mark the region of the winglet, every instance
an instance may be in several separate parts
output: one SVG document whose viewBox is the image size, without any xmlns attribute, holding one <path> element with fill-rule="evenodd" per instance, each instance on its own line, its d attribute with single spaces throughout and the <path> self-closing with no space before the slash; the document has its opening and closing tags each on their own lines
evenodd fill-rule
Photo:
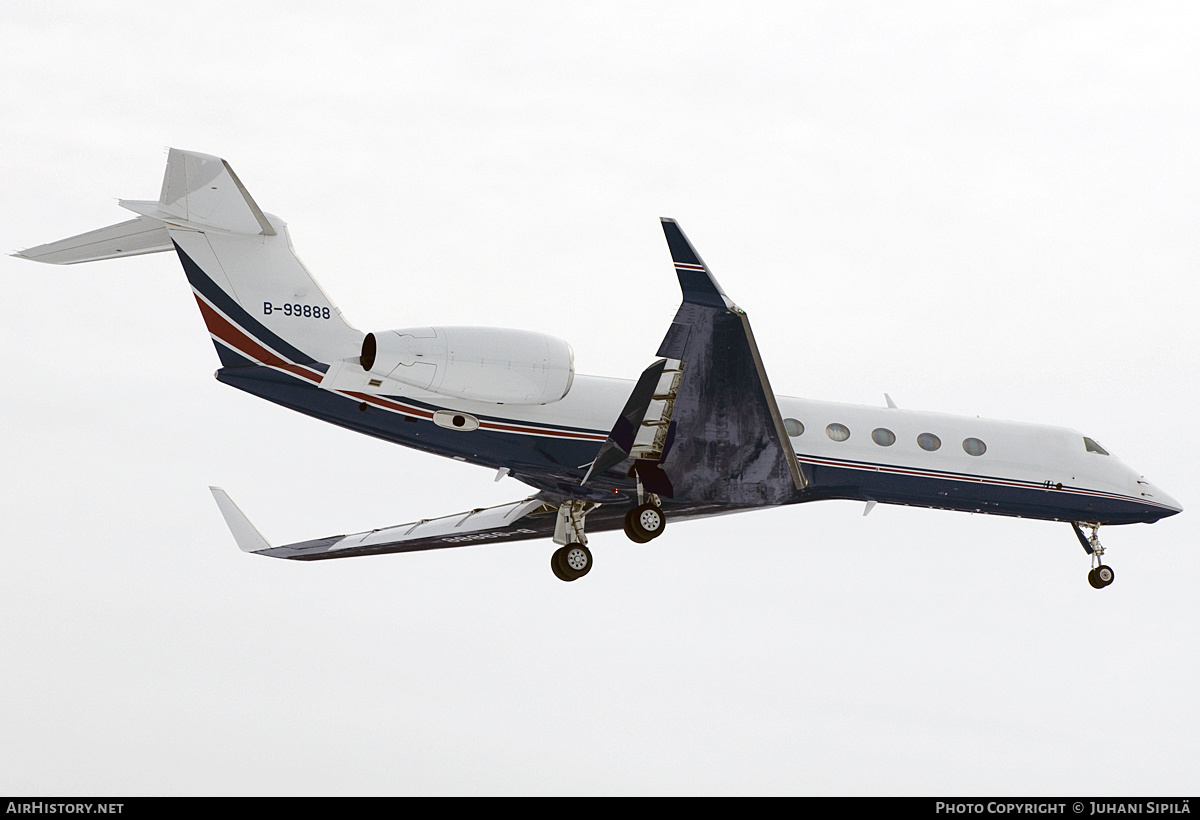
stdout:
<svg viewBox="0 0 1200 820">
<path fill-rule="evenodd" d="M 675 220 L 663 217 L 661 221 L 664 232 L 672 257 L 683 294 L 685 303 L 691 303 L 720 308 L 730 308 L 732 304 Z"/>
<path fill-rule="evenodd" d="M 237 544 L 242 551 L 252 553 L 270 549 L 271 545 L 254 526 L 236 504 L 223 489 L 210 486 L 210 490 Z"/>
</svg>

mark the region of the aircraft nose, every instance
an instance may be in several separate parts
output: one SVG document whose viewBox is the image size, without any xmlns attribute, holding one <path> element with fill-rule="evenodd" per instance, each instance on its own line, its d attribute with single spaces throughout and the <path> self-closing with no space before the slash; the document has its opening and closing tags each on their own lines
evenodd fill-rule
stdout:
<svg viewBox="0 0 1200 820">
<path fill-rule="evenodd" d="M 1165 513 L 1164 517 L 1180 513 L 1183 509 L 1182 504 L 1155 485 L 1142 478 L 1137 481 L 1137 485 L 1140 495 L 1147 500 L 1161 506 L 1166 507 L 1169 511 Z"/>
</svg>

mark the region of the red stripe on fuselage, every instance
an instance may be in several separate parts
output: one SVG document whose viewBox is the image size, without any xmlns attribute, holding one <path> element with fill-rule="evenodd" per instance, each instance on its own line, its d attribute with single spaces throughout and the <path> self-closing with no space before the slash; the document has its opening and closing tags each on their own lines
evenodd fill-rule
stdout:
<svg viewBox="0 0 1200 820">
<path fill-rule="evenodd" d="M 265 346 L 249 333 L 235 324 L 219 312 L 197 292 L 196 299 L 206 325 L 212 336 L 248 359 L 295 375 L 309 382 L 319 385 L 322 379 L 320 374 L 305 366 L 292 363 Z M 601 434 L 579 432 L 522 426 L 515 424 L 480 420 L 480 428 L 499 431 L 586 440 L 603 441 L 606 437 Z M 393 401 L 383 397 L 353 392 L 333 391 L 352 399 L 392 411 L 425 419 L 432 419 L 434 412 Z"/>
<path fill-rule="evenodd" d="M 319 384 L 322 377 L 308 368 L 288 361 L 259 342 L 254 337 L 222 315 L 197 293 L 195 296 L 203 318 L 212 336 L 244 356 L 254 361 L 290 372 L 307 380 Z"/>
</svg>

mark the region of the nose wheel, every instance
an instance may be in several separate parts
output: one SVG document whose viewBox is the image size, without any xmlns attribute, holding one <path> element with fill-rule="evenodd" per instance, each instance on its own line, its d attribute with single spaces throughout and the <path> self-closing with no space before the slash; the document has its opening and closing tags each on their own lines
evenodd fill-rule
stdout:
<svg viewBox="0 0 1200 820">
<path fill-rule="evenodd" d="M 1107 587 L 1113 582 L 1115 575 L 1113 569 L 1101 562 L 1105 550 L 1098 538 L 1099 524 L 1091 524 L 1085 523 L 1081 526 L 1091 529 L 1091 536 L 1085 535 L 1079 523 L 1072 522 L 1072 526 L 1081 545 L 1091 558 L 1093 566 L 1088 575 L 1088 582 L 1094 589 L 1101 589 Z"/>
<path fill-rule="evenodd" d="M 1111 584 L 1114 579 L 1114 573 L 1112 569 L 1106 565 L 1100 564 L 1092 569 L 1088 574 L 1088 580 L 1092 588 L 1101 589 Z"/>
</svg>

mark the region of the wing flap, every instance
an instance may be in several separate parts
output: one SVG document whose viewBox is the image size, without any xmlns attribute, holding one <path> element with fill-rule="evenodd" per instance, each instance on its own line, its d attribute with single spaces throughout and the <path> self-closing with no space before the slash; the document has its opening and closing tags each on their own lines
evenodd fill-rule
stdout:
<svg viewBox="0 0 1200 820">
<path fill-rule="evenodd" d="M 651 365 L 641 374 L 613 428 L 581 483 L 586 484 L 593 474 L 598 475 L 618 465 L 633 455 L 656 392 L 667 364 L 666 359 L 660 359 Z"/>
</svg>

